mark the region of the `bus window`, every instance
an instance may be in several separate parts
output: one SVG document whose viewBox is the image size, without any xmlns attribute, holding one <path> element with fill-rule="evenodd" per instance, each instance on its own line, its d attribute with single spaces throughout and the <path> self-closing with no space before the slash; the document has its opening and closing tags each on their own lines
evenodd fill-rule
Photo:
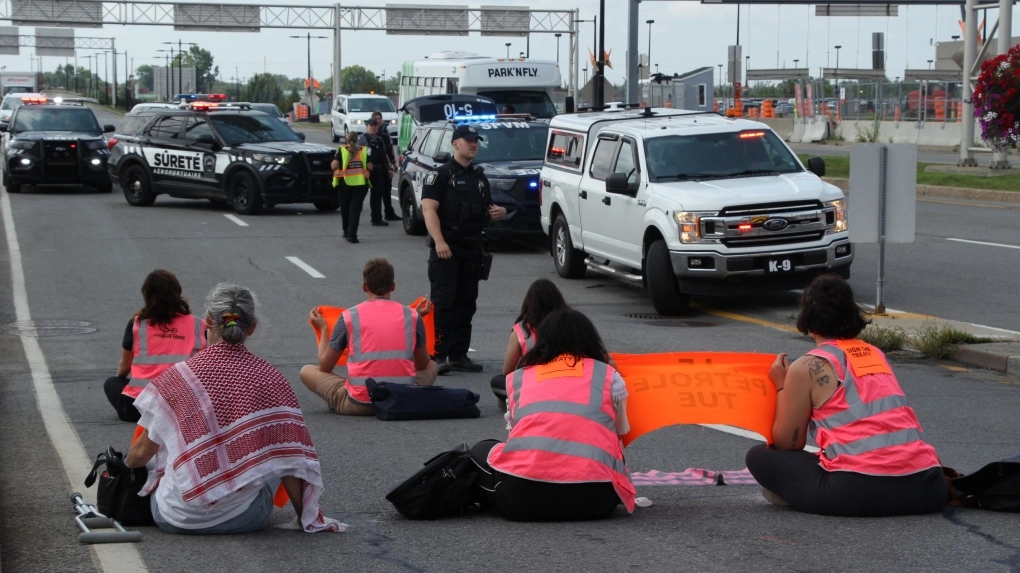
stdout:
<svg viewBox="0 0 1020 573">
<path fill-rule="evenodd" d="M 454 94 L 459 93 L 458 86 L 458 80 L 454 78 L 449 78 L 446 83 L 446 92 L 444 93 L 450 94 Z"/>
</svg>

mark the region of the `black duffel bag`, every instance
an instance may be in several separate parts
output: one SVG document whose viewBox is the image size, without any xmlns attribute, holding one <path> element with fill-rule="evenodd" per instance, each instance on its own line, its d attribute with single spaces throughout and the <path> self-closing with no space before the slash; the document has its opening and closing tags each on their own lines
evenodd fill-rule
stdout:
<svg viewBox="0 0 1020 573">
<path fill-rule="evenodd" d="M 440 517 L 459 515 L 482 501 L 482 494 L 477 484 L 477 476 L 468 445 L 463 443 L 452 450 L 440 454 L 425 462 L 423 468 L 389 492 L 386 497 L 402 515 L 410 519 L 434 520 Z"/>
<path fill-rule="evenodd" d="M 149 496 L 139 497 L 139 493 L 147 480 L 148 472 L 145 467 L 130 469 L 124 465 L 123 455 L 111 446 L 104 452 L 99 454 L 93 467 L 83 483 L 87 487 L 91 487 L 98 480 L 97 507 L 102 514 L 119 522 L 123 525 L 154 525 Z M 99 474 L 100 467 L 105 465 L 106 469 Z"/>
<path fill-rule="evenodd" d="M 961 505 L 978 507 L 995 511 L 1010 512 L 1020 512 L 1020 453 L 1010 458 L 988 464 L 972 474 L 954 478 L 950 482 Z"/>
<path fill-rule="evenodd" d="M 384 421 L 471 418 L 480 417 L 480 411 L 477 405 L 480 398 L 478 394 L 466 389 L 447 388 L 440 386 L 420 386 L 386 382 L 377 382 L 369 377 L 366 384 L 377 418 Z"/>
</svg>

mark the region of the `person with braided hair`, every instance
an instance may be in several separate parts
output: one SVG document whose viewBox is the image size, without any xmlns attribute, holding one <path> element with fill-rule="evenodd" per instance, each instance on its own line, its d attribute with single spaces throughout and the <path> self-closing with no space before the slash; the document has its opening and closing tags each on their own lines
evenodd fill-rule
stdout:
<svg viewBox="0 0 1020 573">
<path fill-rule="evenodd" d="M 121 359 L 115 376 L 107 379 L 104 385 L 104 392 L 122 421 L 137 422 L 140 416 L 133 402 L 147 384 L 173 364 L 186 359 L 206 346 L 205 325 L 201 318 L 192 315 L 187 300 L 182 297 L 182 288 L 177 278 L 167 270 L 157 269 L 147 275 L 141 288 L 144 305 L 130 320 L 124 333 Z"/>
<path fill-rule="evenodd" d="M 184 534 L 228 534 L 253 532 L 267 527 L 273 508 L 274 493 L 281 483 L 297 515 L 290 527 L 308 532 L 345 530 L 345 525 L 323 516 L 318 503 L 323 489 L 320 465 L 296 397 L 287 379 L 273 366 L 249 351 L 244 343 L 258 327 L 255 296 L 247 287 L 220 283 L 209 296 L 205 307 L 210 346 L 186 361 L 173 365 L 144 389 L 135 402 L 144 430 L 132 445 L 124 464 L 129 468 L 141 468 L 156 459 L 141 495 L 150 495 L 154 523 L 165 532 Z"/>
</svg>

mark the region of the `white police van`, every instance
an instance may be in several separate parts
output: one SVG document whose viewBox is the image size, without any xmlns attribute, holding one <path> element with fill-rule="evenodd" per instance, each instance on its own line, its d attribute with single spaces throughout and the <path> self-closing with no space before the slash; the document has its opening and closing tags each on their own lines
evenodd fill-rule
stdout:
<svg viewBox="0 0 1020 573">
<path fill-rule="evenodd" d="M 691 294 L 745 294 L 801 288 L 814 276 L 829 271 L 848 277 L 854 254 L 849 240 L 846 197 L 837 187 L 823 182 L 824 160 L 814 157 L 805 165 L 766 124 L 709 113 L 645 108 L 558 115 L 551 122 L 542 174 L 541 227 L 548 237 L 556 271 L 565 278 L 580 278 L 589 268 L 644 285 L 658 313 L 669 316 L 687 311 Z"/>
</svg>

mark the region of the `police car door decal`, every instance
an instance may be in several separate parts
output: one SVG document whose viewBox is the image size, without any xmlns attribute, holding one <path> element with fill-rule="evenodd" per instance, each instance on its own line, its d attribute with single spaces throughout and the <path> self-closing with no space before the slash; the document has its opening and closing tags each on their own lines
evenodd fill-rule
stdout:
<svg viewBox="0 0 1020 573">
<path fill-rule="evenodd" d="M 174 150 L 145 147 L 142 152 L 153 173 L 162 176 L 193 179 L 211 178 L 215 177 L 217 161 L 216 155 L 209 152 L 198 152 Z"/>
</svg>

